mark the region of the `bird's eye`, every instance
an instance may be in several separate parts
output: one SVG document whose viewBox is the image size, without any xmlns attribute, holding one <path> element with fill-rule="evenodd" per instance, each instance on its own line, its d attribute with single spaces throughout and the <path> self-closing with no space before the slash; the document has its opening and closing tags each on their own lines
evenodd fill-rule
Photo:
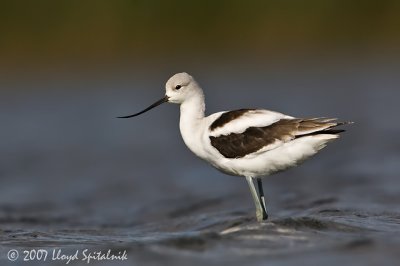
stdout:
<svg viewBox="0 0 400 266">
<path fill-rule="evenodd" d="M 175 89 L 178 90 L 183 86 L 180 85 L 176 85 Z"/>
</svg>

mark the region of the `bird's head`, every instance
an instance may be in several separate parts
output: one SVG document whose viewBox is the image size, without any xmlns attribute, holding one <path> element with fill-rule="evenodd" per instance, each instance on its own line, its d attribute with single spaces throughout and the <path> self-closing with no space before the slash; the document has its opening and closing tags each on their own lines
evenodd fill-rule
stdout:
<svg viewBox="0 0 400 266">
<path fill-rule="evenodd" d="M 165 102 L 180 104 L 182 104 L 184 101 L 196 96 L 197 95 L 202 95 L 202 90 L 192 76 L 184 72 L 178 73 L 172 76 L 167 82 L 165 88 L 166 92 L 164 97 L 159 100 L 142 111 L 132 115 L 117 117 L 120 118 L 128 118 L 137 116 L 146 112 Z"/>
</svg>

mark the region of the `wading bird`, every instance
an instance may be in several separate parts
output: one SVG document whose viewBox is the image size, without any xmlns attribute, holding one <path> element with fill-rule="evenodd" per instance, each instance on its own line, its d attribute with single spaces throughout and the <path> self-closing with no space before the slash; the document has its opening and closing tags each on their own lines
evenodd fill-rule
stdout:
<svg viewBox="0 0 400 266">
<path fill-rule="evenodd" d="M 128 118 L 140 115 L 165 102 L 180 104 L 180 131 L 183 139 L 188 148 L 196 155 L 206 161 L 219 170 L 229 175 L 246 177 L 256 208 L 256 216 L 258 221 L 262 221 L 268 218 L 261 178 L 297 165 L 306 159 L 314 155 L 331 141 L 339 137 L 338 133 L 345 131 L 335 127 L 351 122 L 339 122 L 333 118 L 297 118 L 277 112 L 261 109 L 244 109 L 220 112 L 205 116 L 205 101 L 203 91 L 193 77 L 186 73 L 179 73 L 172 76 L 166 83 L 166 92 L 164 97 L 142 111 L 132 115 L 118 117 L 122 118 Z M 254 181 L 256 181 L 258 188 L 258 194 L 255 188 Z"/>
</svg>

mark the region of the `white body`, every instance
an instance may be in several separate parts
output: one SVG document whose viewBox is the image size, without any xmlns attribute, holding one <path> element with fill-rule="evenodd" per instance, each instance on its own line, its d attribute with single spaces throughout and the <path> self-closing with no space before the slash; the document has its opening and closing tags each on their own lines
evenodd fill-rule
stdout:
<svg viewBox="0 0 400 266">
<path fill-rule="evenodd" d="M 189 112 L 184 111 L 185 107 L 183 104 L 181 108 L 180 125 L 180 129 L 183 140 L 189 149 L 200 158 L 208 162 L 220 171 L 230 175 L 240 176 L 261 177 L 275 173 L 297 165 L 306 159 L 314 155 L 330 141 L 338 138 L 338 135 L 329 134 L 308 136 L 296 139 L 285 143 L 277 144 L 275 148 L 257 151 L 241 158 L 226 158 L 220 154 L 218 150 L 211 145 L 209 128 L 212 123 L 220 114 L 218 113 L 205 117 L 197 119 L 193 119 Z M 264 118 L 264 122 L 263 127 L 272 124 L 271 120 L 278 116 L 284 118 L 289 116 L 264 110 L 265 114 L 258 119 Z M 251 116 L 246 118 L 238 118 L 236 122 L 240 123 L 243 127 L 241 131 L 239 126 L 236 133 L 243 131 L 248 127 L 254 125 L 254 121 Z M 235 129 L 229 123 L 225 126 L 227 131 L 230 128 Z M 192 108 L 195 113 L 196 106 L 187 106 L 186 108 Z"/>
<path fill-rule="evenodd" d="M 230 175 L 249 177 L 262 177 L 295 166 L 301 162 L 315 154 L 321 149 L 326 146 L 327 142 L 338 138 L 338 135 L 332 134 L 320 134 L 307 136 L 295 139 L 287 142 L 279 141 L 274 143 L 256 152 L 247 155 L 241 158 L 225 158 L 216 148 L 211 145 L 210 136 L 227 135 L 231 133 L 242 133 L 249 127 L 264 127 L 272 124 L 281 119 L 293 119 L 293 117 L 267 110 L 258 110 L 252 114 L 247 114 L 229 122 L 213 131 L 210 131 L 210 126 L 223 112 L 213 114 L 209 116 L 205 117 L 205 108 L 203 92 L 196 82 L 187 73 L 180 73 L 172 77 L 166 84 L 166 94 L 169 98 L 169 102 L 177 103 L 181 104 L 180 109 L 180 131 L 183 139 L 188 148 L 195 154 L 202 159 L 208 162 L 220 171 Z M 179 90 L 173 90 L 179 84 L 185 84 L 186 87 Z"/>
</svg>

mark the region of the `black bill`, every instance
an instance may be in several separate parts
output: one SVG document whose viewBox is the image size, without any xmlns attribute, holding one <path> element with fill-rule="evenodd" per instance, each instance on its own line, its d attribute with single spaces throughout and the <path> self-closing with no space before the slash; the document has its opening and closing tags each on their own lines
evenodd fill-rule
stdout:
<svg viewBox="0 0 400 266">
<path fill-rule="evenodd" d="M 168 102 L 169 97 L 167 96 L 164 97 L 151 105 L 148 107 L 144 109 L 144 110 L 132 115 L 116 117 L 119 118 L 129 118 L 137 116 L 146 112 L 162 104 L 163 103 Z"/>
</svg>

